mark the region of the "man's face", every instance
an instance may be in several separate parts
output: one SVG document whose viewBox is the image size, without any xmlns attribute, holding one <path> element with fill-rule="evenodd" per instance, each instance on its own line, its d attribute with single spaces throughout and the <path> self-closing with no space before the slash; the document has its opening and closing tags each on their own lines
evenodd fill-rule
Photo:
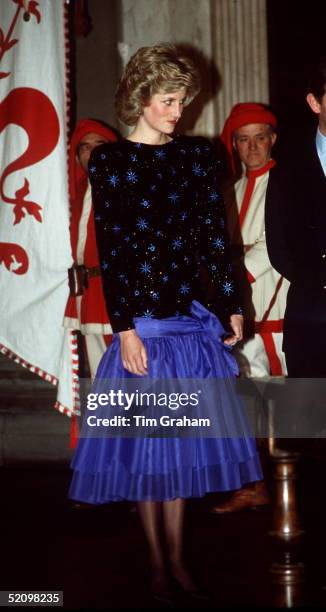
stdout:
<svg viewBox="0 0 326 612">
<path fill-rule="evenodd" d="M 91 153 L 93 149 L 103 143 L 108 142 L 108 139 L 96 133 L 90 132 L 85 135 L 79 143 L 78 148 L 77 157 L 82 168 L 87 172 L 88 168 L 88 164 Z"/>
<path fill-rule="evenodd" d="M 322 134 L 326 135 L 326 92 L 323 96 L 319 102 L 311 92 L 307 96 L 307 101 L 309 105 L 314 112 L 319 115 L 319 128 Z"/>
<path fill-rule="evenodd" d="M 239 155 L 240 159 L 245 165 L 248 170 L 256 170 L 261 168 L 268 162 L 271 157 L 271 151 L 276 139 L 276 135 L 272 130 L 268 124 L 249 124 L 237 129 L 234 133 L 234 137 L 233 144 Z"/>
</svg>

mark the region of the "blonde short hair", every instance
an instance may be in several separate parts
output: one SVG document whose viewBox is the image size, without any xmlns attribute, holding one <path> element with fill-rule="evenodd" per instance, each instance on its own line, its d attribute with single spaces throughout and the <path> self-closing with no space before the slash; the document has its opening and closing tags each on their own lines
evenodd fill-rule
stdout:
<svg viewBox="0 0 326 612">
<path fill-rule="evenodd" d="M 120 120 L 128 125 L 134 125 L 137 121 L 142 112 L 143 108 L 154 94 L 161 93 L 172 93 L 182 88 L 186 88 L 186 104 L 190 103 L 200 90 L 200 80 L 198 71 L 191 59 L 182 55 L 175 46 L 167 44 L 139 48 L 130 59 L 119 82 L 115 97 L 115 105 L 117 114 Z"/>
</svg>

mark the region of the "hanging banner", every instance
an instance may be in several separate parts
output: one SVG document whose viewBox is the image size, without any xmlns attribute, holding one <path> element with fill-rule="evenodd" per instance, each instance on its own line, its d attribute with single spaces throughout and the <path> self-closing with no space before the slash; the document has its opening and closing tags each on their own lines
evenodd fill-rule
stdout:
<svg viewBox="0 0 326 612">
<path fill-rule="evenodd" d="M 67 69 L 68 44 L 67 11 L 64 0 L 1 0 L 0 5 L 0 351 L 58 387 L 56 409 L 69 415 L 78 414 L 78 383 L 77 372 L 78 360 L 75 336 L 61 325 L 68 296 L 67 270 L 72 264 L 69 231 L 69 210 L 67 186 L 67 123 L 69 100 Z"/>
</svg>

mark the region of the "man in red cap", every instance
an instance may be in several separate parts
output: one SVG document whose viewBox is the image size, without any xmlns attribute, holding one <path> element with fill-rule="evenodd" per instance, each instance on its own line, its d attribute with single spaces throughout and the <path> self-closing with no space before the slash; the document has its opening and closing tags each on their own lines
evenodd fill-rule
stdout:
<svg viewBox="0 0 326 612">
<path fill-rule="evenodd" d="M 283 323 L 288 283 L 271 265 L 267 251 L 265 235 L 265 199 L 270 170 L 276 163 L 271 157 L 272 148 L 276 140 L 276 117 L 261 104 L 251 103 L 241 103 L 234 106 L 225 124 L 221 138 L 227 150 L 232 174 L 235 175 L 237 167 L 241 161 L 242 176 L 226 194 L 226 205 L 229 234 L 235 258 L 234 263 L 240 287 L 242 287 L 245 307 L 245 341 L 237 350 L 237 356 L 241 373 L 248 377 L 281 376 L 286 374 L 285 358 L 282 349 Z M 219 513 L 230 512 L 247 507 L 253 507 L 267 503 L 269 498 L 264 482 L 259 482 L 234 493 L 230 500 L 221 506 L 216 506 L 213 511 Z"/>
<path fill-rule="evenodd" d="M 69 191 L 71 210 L 70 232 L 74 265 L 69 271 L 70 296 L 66 308 L 64 326 L 79 330 L 85 337 L 86 349 L 91 377 L 95 376 L 98 364 L 110 340 L 112 330 L 105 307 L 96 242 L 90 183 L 88 179 L 88 163 L 92 150 L 105 142 L 117 140 L 117 136 L 110 128 L 98 121 L 87 119 L 81 119 L 77 125 L 72 135 L 69 153 Z"/>
</svg>

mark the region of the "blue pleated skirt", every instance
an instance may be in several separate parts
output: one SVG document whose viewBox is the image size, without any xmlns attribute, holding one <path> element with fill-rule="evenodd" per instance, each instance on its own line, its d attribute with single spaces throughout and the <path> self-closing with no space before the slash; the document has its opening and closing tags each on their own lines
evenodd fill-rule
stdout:
<svg viewBox="0 0 326 612">
<path fill-rule="evenodd" d="M 262 473 L 257 450 L 244 414 L 243 407 L 231 385 L 228 392 L 234 394 L 227 406 L 228 413 L 231 405 L 233 422 L 241 422 L 242 436 L 236 438 L 230 432 L 230 437 L 207 438 L 203 437 L 171 437 L 161 438 L 139 437 L 135 438 L 81 437 L 71 463 L 73 476 L 68 496 L 75 500 L 95 504 L 125 500 L 139 501 L 152 500 L 160 501 L 178 498 L 200 497 L 211 492 L 239 489 L 246 483 L 262 479 Z M 222 340 L 224 330 L 218 319 L 197 302 L 192 302 L 191 316 L 172 317 L 160 320 L 140 318 L 134 320 L 136 329 L 147 350 L 149 377 L 156 379 L 180 378 L 207 379 L 233 379 L 238 371 L 235 359 Z M 119 379 L 132 376 L 122 367 L 119 336 L 117 333 L 99 364 L 96 379 Z M 228 421 L 230 415 L 223 414 L 223 402 L 216 398 L 217 419 Z"/>
</svg>

